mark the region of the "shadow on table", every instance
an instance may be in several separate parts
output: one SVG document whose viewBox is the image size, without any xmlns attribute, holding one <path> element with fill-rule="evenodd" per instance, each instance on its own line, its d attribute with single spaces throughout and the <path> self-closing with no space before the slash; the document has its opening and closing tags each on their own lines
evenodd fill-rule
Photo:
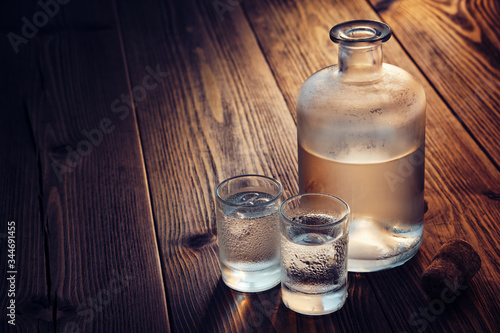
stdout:
<svg viewBox="0 0 500 333">
<path fill-rule="evenodd" d="M 274 323 L 279 312 L 287 310 L 281 302 L 281 294 L 279 285 L 267 291 L 256 293 L 243 293 L 235 291 L 226 286 L 220 277 L 207 306 L 207 310 L 195 327 L 195 332 L 220 332 L 224 331 L 237 332 L 275 332 Z"/>
<path fill-rule="evenodd" d="M 290 310 L 282 303 L 280 285 L 264 292 L 254 293 L 243 293 L 235 291 L 226 286 L 220 277 L 209 302 L 205 313 L 195 325 L 194 330 L 198 332 L 294 332 L 313 330 L 331 330 L 335 327 L 344 332 L 348 327 L 346 317 L 350 316 L 347 305 L 345 310 L 323 316 L 309 316 L 296 313 Z M 346 304 L 350 302 L 349 297 Z"/>
<path fill-rule="evenodd" d="M 394 317 L 394 326 L 398 332 L 468 331 L 464 327 L 474 327 L 473 331 L 491 331 L 487 324 L 474 318 L 481 318 L 481 314 L 478 310 L 478 303 L 481 298 L 496 298 L 496 295 L 484 295 L 479 293 L 477 284 L 480 278 L 473 279 L 469 286 L 460 286 L 454 293 L 446 286 L 438 296 L 432 297 L 426 295 L 420 284 L 420 278 L 423 272 L 430 262 L 429 258 L 424 257 L 420 251 L 410 261 L 399 267 L 379 272 L 369 273 L 370 281 L 378 297 L 377 298 L 383 308 Z M 448 281 L 450 287 L 456 282 Z M 474 323 L 469 319 L 473 317 Z M 468 316 L 464 316 L 467 312 Z"/>
</svg>

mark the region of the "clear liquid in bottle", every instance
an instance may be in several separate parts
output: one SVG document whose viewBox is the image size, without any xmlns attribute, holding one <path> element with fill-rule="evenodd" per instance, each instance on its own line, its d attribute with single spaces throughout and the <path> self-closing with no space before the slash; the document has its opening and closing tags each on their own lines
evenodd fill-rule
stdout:
<svg viewBox="0 0 500 333">
<path fill-rule="evenodd" d="M 300 176 L 301 192 L 320 193 L 332 193 L 344 199 L 351 206 L 350 239 L 348 249 L 349 256 L 348 269 L 356 272 L 374 271 L 400 265 L 415 254 L 421 243 L 423 234 L 424 146 L 422 145 L 403 155 L 390 160 L 373 163 L 348 163 L 327 158 L 314 154 L 299 146 Z"/>
<path fill-rule="evenodd" d="M 331 40 L 339 44 L 338 64 L 318 71 L 306 80 L 299 91 L 297 102 L 297 123 L 299 154 L 299 185 L 301 193 L 327 193 L 343 198 L 351 208 L 351 219 L 348 252 L 348 271 L 361 272 L 376 271 L 401 265 L 411 258 L 418 250 L 422 242 L 424 206 L 425 118 L 425 94 L 422 86 L 407 72 L 396 66 L 383 63 L 382 44 L 390 38 L 390 27 L 380 22 L 361 20 L 348 22 L 335 26 L 330 33 Z"/>
</svg>

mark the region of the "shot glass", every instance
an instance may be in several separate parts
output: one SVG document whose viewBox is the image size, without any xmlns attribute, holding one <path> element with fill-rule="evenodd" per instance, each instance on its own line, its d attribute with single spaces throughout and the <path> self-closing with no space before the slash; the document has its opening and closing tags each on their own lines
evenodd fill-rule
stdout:
<svg viewBox="0 0 500 333">
<path fill-rule="evenodd" d="M 308 315 L 321 315 L 335 312 L 343 306 L 347 297 L 347 254 L 350 208 L 342 199 L 331 195 L 311 193 L 294 196 L 284 201 L 280 206 L 281 248 L 281 280 L 282 300 L 287 307 L 296 312 Z"/>
<path fill-rule="evenodd" d="M 215 190 L 217 228 L 220 263 L 223 281 L 232 289 L 243 292 L 255 292 L 267 290 L 279 284 L 280 278 L 279 216 L 278 212 L 282 194 L 282 187 L 279 182 L 269 177 L 257 175 L 243 175 L 230 178 L 220 183 Z"/>
</svg>

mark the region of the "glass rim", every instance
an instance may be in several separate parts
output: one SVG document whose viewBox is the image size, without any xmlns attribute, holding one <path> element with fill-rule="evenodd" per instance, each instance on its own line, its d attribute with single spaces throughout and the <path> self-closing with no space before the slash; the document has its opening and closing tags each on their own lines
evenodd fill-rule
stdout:
<svg viewBox="0 0 500 333">
<path fill-rule="evenodd" d="M 345 222 L 348 218 L 350 214 L 350 208 L 348 204 L 344 200 L 339 197 L 332 195 L 324 193 L 305 193 L 296 195 L 290 197 L 282 202 L 279 208 L 279 214 L 282 219 L 291 224 L 300 227 L 310 227 L 317 228 L 330 227 Z M 305 197 L 308 196 L 315 196 L 328 197 L 336 200 L 343 204 L 347 212 L 339 219 L 333 222 L 325 224 L 319 225 L 308 225 L 293 221 L 288 218 L 283 214 L 282 209 L 285 204 L 290 201 L 296 199 L 300 197 Z"/>
<path fill-rule="evenodd" d="M 215 190 L 215 195 L 216 199 L 226 205 L 236 207 L 259 207 L 271 204 L 280 198 L 283 192 L 283 188 L 280 182 L 273 178 L 264 175 L 252 174 L 245 174 L 243 175 L 233 176 L 222 181 L 218 184 Z M 269 180 L 277 185 L 279 190 L 278 194 L 274 195 L 272 199 L 266 202 L 250 205 L 242 204 L 244 205 L 232 203 L 220 197 L 219 192 L 220 187 L 224 184 L 232 180 L 240 178 L 244 178 L 246 177 L 252 177 L 264 179 Z"/>
</svg>

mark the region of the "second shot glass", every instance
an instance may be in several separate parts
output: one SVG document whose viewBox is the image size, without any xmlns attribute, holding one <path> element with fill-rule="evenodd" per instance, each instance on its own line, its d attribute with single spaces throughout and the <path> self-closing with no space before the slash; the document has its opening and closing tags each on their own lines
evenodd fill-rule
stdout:
<svg viewBox="0 0 500 333">
<path fill-rule="evenodd" d="M 282 300 L 287 307 L 296 312 L 309 315 L 323 315 L 339 310 L 343 305 L 347 297 L 347 253 L 350 209 L 344 201 L 337 197 L 325 194 L 302 194 L 290 198 L 284 201 L 280 207 L 281 235 L 281 280 Z"/>
</svg>

